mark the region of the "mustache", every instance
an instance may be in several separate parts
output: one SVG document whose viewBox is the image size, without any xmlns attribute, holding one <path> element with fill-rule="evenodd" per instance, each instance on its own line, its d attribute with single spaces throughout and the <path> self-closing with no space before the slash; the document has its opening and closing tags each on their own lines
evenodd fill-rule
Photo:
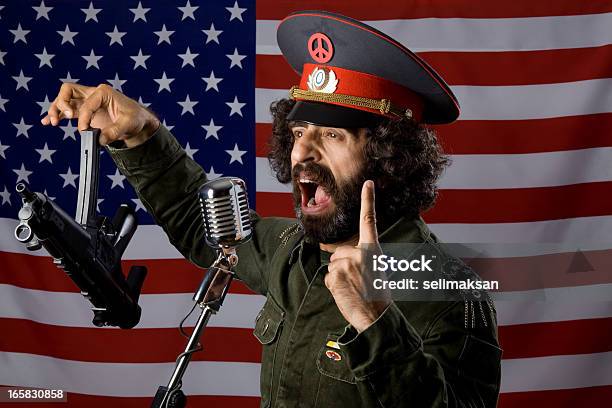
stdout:
<svg viewBox="0 0 612 408">
<path fill-rule="evenodd" d="M 311 162 L 305 163 L 299 163 L 294 166 L 292 170 L 292 178 L 296 187 L 302 174 L 303 173 L 308 179 L 312 180 L 325 189 L 328 194 L 333 197 L 337 195 L 338 191 L 338 185 L 330 169 L 324 166 Z"/>
<path fill-rule="evenodd" d="M 296 214 L 305 232 L 305 238 L 308 242 L 316 244 L 321 243 L 331 243 L 340 241 L 355 235 L 358 231 L 360 207 L 360 192 L 366 177 L 366 173 L 359 174 L 352 177 L 340 177 L 336 179 L 329 168 L 313 162 L 298 163 L 292 168 L 293 196 Z M 333 200 L 335 208 L 326 214 L 320 215 L 304 215 L 301 210 L 302 196 L 302 190 L 299 184 L 300 174 L 319 184 Z"/>
</svg>

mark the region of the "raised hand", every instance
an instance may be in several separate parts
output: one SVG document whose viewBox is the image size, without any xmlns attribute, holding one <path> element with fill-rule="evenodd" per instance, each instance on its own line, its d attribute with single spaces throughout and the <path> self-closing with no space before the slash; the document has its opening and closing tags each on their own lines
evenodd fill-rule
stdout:
<svg viewBox="0 0 612 408">
<path fill-rule="evenodd" d="M 100 144 L 106 144 L 122 139 L 128 147 L 136 146 L 149 138 L 159 126 L 159 121 L 154 115 L 141 105 L 106 84 L 102 84 L 95 87 L 91 87 L 72 83 L 64 83 L 55 99 L 50 105 L 48 113 L 40 122 L 44 125 L 50 125 L 57 126 L 62 119 L 78 119 L 78 130 L 84 130 L 92 127 L 101 129 Z"/>
<path fill-rule="evenodd" d="M 388 293 L 377 293 L 373 297 L 372 277 L 364 276 L 363 263 L 370 261 L 364 258 L 365 248 L 368 254 L 381 252 L 376 225 L 374 183 L 368 179 L 362 187 L 360 217 L 359 241 L 357 246 L 339 246 L 331 257 L 327 275 L 325 277 L 325 283 L 335 300 L 336 304 L 343 316 L 358 332 L 362 332 L 376 320 L 388 306 L 391 301 Z"/>
</svg>

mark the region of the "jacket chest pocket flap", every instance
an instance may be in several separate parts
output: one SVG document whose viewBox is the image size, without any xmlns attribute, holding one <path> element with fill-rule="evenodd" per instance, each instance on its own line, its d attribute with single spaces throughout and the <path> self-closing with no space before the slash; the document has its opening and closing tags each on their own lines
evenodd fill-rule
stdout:
<svg viewBox="0 0 612 408">
<path fill-rule="evenodd" d="M 334 348 L 327 345 L 329 342 L 336 343 L 340 335 L 338 334 L 330 334 L 321 348 L 317 356 L 317 367 L 320 373 L 328 377 L 351 384 L 356 384 L 356 380 L 354 375 L 348 365 L 346 354 L 343 350 Z"/>
<path fill-rule="evenodd" d="M 260 343 L 265 345 L 274 342 L 276 339 L 283 321 L 285 313 L 271 296 L 268 296 L 266 302 L 256 318 L 255 328 L 253 333 Z"/>
</svg>

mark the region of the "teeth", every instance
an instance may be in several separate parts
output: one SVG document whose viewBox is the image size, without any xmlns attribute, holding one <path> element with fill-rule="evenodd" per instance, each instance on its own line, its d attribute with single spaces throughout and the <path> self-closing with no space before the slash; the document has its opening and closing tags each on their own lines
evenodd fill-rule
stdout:
<svg viewBox="0 0 612 408">
<path fill-rule="evenodd" d="M 300 179 L 299 182 L 302 183 L 314 183 L 314 181 L 306 179 Z"/>
<path fill-rule="evenodd" d="M 316 205 L 316 202 L 314 197 L 311 197 L 307 204 L 308 207 L 311 207 Z"/>
</svg>

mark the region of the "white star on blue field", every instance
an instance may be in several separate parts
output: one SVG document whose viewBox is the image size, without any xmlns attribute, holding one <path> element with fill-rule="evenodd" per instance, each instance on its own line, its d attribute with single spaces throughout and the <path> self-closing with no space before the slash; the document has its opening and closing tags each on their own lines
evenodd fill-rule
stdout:
<svg viewBox="0 0 612 408">
<path fill-rule="evenodd" d="M 157 2 L 152 0 L 59 2 L 34 0 L 22 2 L 2 2 L 0 9 L 0 217 L 15 219 L 21 202 L 14 191 L 17 181 L 28 182 L 34 191 L 45 192 L 70 214 L 75 212 L 78 185 L 80 140 L 76 120 L 64 121 L 58 127 L 44 127 L 40 123 L 64 81 L 94 86 L 105 83 L 126 94 L 157 115 L 165 126 L 173 132 L 190 157 L 199 162 L 209 177 L 229 175 L 244 178 L 251 192 L 255 192 L 255 2 L 244 0 Z M 98 207 L 102 214 L 111 216 L 121 203 L 127 203 L 136 209 L 141 225 L 154 223 L 125 178 L 117 169 L 107 153 L 102 151 Z M 255 193 L 250 195 L 251 207 L 255 206 Z"/>
</svg>

